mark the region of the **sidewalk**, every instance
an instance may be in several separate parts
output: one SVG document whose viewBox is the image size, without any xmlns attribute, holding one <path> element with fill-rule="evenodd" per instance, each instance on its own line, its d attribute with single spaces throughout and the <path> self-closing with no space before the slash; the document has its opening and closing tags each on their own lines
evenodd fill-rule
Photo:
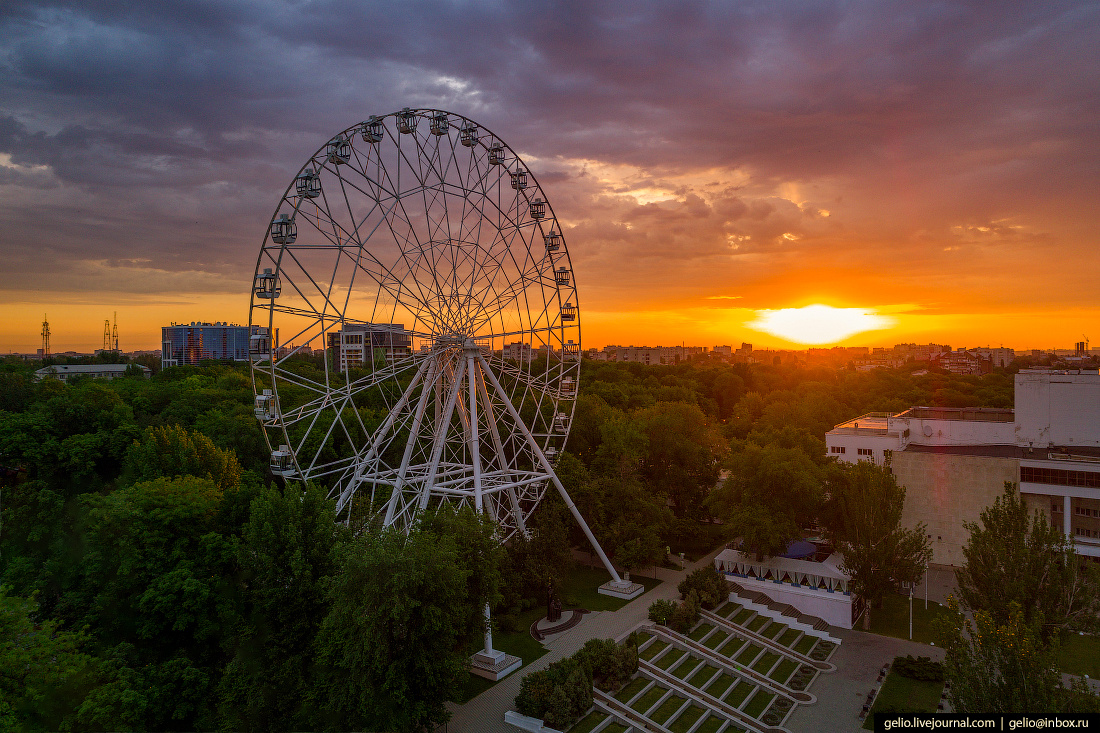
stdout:
<svg viewBox="0 0 1100 733">
<path fill-rule="evenodd" d="M 515 672 L 477 697 L 460 706 L 448 703 L 453 716 L 448 726 L 448 733 L 516 733 L 516 729 L 504 723 L 504 711 L 513 709 L 514 699 L 519 692 L 522 677 L 530 672 L 546 668 L 551 663 L 572 655 L 591 638 L 615 638 L 626 633 L 647 619 L 649 604 L 658 599 L 678 599 L 677 584 L 691 571 L 712 563 L 716 551 L 694 563 L 688 563 L 686 570 L 657 569 L 658 580 L 666 581 L 616 611 L 596 612 L 587 615 L 579 625 L 562 633 L 549 638 L 543 644 L 551 651 L 539 659 Z M 587 554 L 577 560 L 587 564 Z M 648 577 L 650 573 L 635 573 Z"/>
</svg>

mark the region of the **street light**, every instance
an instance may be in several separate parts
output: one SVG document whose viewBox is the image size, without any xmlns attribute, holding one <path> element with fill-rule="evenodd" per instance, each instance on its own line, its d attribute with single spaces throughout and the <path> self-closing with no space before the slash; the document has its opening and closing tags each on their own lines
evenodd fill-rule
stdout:
<svg viewBox="0 0 1100 733">
<path fill-rule="evenodd" d="M 914 586 L 910 585 L 910 610 L 909 633 L 909 639 L 912 640 L 913 636 L 913 587 Z"/>
</svg>

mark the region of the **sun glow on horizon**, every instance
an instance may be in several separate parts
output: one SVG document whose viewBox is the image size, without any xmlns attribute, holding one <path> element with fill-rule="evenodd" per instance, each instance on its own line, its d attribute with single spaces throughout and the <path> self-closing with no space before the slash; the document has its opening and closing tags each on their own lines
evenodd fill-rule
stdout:
<svg viewBox="0 0 1100 733">
<path fill-rule="evenodd" d="M 895 325 L 896 319 L 878 314 L 870 309 L 860 308 L 840 308 L 820 304 L 776 310 L 757 310 L 755 319 L 744 324 L 748 328 L 764 332 L 795 343 L 813 345 L 837 343 L 862 332 L 886 329 Z"/>
</svg>

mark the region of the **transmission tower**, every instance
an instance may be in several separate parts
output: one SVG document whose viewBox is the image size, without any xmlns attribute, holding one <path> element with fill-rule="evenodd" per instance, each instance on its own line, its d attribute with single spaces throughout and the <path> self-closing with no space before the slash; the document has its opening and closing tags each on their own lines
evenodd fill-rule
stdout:
<svg viewBox="0 0 1100 733">
<path fill-rule="evenodd" d="M 104 323 L 102 351 L 111 351 L 111 328 L 109 319 L 105 319 Z"/>
<path fill-rule="evenodd" d="M 50 356 L 50 329 L 47 318 L 45 312 L 42 324 L 41 336 L 42 338 L 42 355 L 44 359 Z"/>
<path fill-rule="evenodd" d="M 117 324 L 117 310 L 114 314 L 114 323 L 112 331 L 113 347 L 114 351 L 119 351 L 119 340 Z"/>
</svg>

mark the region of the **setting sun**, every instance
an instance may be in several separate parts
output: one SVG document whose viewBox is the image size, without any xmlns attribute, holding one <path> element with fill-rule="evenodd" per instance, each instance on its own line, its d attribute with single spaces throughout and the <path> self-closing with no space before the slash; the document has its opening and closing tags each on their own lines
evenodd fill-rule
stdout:
<svg viewBox="0 0 1100 733">
<path fill-rule="evenodd" d="M 746 327 L 773 335 L 800 344 L 828 344 L 835 343 L 862 332 L 888 328 L 894 325 L 895 319 L 859 308 L 840 308 L 819 304 L 809 306 L 776 310 L 758 310 L 754 320 L 745 323 Z"/>
</svg>

